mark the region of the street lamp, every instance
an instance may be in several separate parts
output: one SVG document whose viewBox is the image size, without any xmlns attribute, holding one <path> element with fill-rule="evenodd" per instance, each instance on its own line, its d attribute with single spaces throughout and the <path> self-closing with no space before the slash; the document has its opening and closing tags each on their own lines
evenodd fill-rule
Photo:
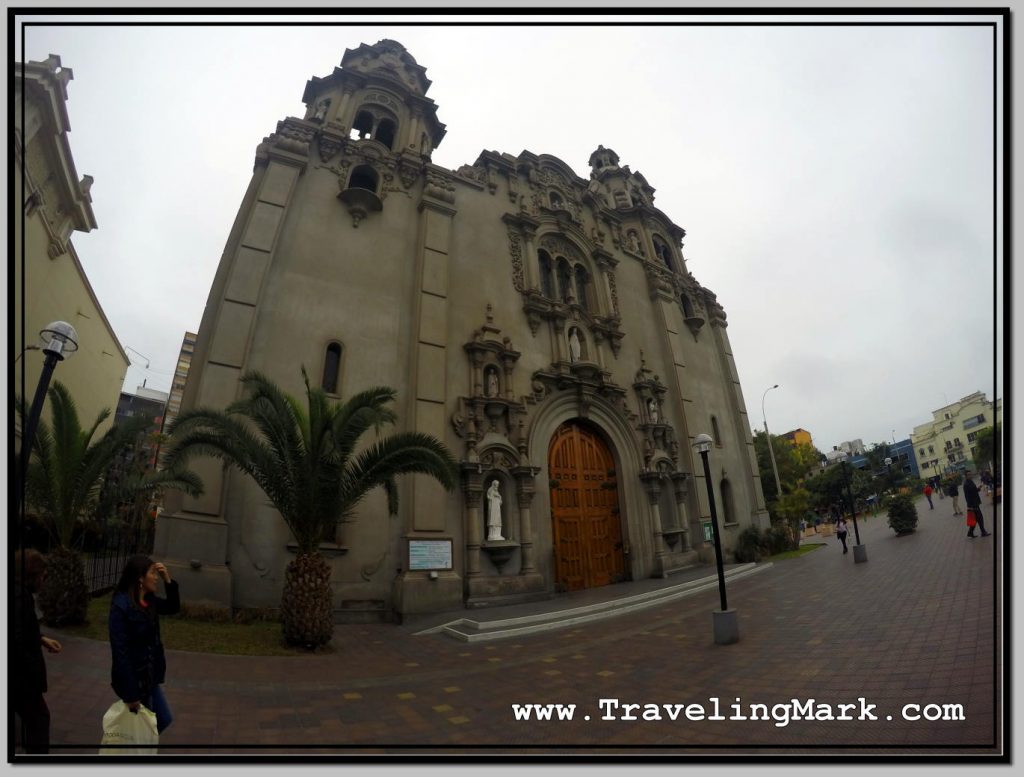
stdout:
<svg viewBox="0 0 1024 777">
<path fill-rule="evenodd" d="M 55 366 L 68 355 L 78 349 L 78 335 L 71 324 L 61 321 L 56 321 L 47 325 L 40 333 L 45 359 L 33 401 L 22 431 L 22 442 L 17 472 L 19 507 L 20 513 L 24 502 L 27 469 L 33 443 L 45 398 Z"/>
<path fill-rule="evenodd" d="M 715 644 L 731 644 L 738 641 L 739 633 L 736 609 L 728 610 L 722 553 L 713 487 L 708 459 L 708 453 L 714 440 L 707 434 L 699 434 L 694 438 L 693 447 L 701 456 L 708 495 L 711 519 L 721 606 L 720 610 L 713 611 L 713 629 Z"/>
<path fill-rule="evenodd" d="M 838 459 L 843 470 L 844 477 L 855 533 L 854 559 L 855 563 L 867 562 L 866 548 L 861 542 L 859 535 L 854 499 L 852 494 L 851 483 L 848 460 L 849 456 L 845 451 L 841 451 Z"/>
<path fill-rule="evenodd" d="M 768 391 L 778 388 L 780 384 L 776 384 L 766 389 L 762 396 L 762 413 L 766 437 L 777 491 L 776 490 L 777 498 L 781 496 L 781 487 L 770 434 L 768 428 L 764 407 L 765 398 Z"/>
</svg>

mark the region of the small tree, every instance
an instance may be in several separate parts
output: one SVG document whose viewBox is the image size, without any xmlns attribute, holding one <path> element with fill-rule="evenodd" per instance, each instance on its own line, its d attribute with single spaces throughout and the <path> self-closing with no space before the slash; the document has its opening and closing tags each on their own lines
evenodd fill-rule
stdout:
<svg viewBox="0 0 1024 777">
<path fill-rule="evenodd" d="M 434 477 L 447 491 L 456 488 L 459 469 L 444 443 L 429 435 L 412 432 L 398 433 L 379 439 L 360 453 L 355 450 L 364 434 L 394 423 L 398 418 L 390 406 L 396 394 L 392 388 L 374 387 L 359 393 L 343 403 L 331 402 L 323 389 L 311 386 L 304 368 L 306 403 L 284 392 L 264 374 L 252 371 L 241 378 L 248 395 L 223 410 L 197 408 L 179 415 L 170 426 L 165 462 L 179 464 L 197 455 L 213 456 L 249 475 L 267 495 L 291 530 L 299 547 L 296 558 L 287 565 L 281 604 L 281 619 L 285 639 L 289 644 L 313 648 L 327 644 L 333 635 L 331 568 L 318 549 L 325 534 L 353 512 L 371 490 L 383 487 L 390 515 L 398 513 L 397 475 L 417 473 Z"/>
<path fill-rule="evenodd" d="M 68 389 L 58 380 L 48 391 L 52 425 L 40 419 L 26 476 L 26 502 L 36 510 L 51 537 L 47 574 L 39 595 L 39 604 L 47 623 L 57 626 L 85 622 L 89 592 L 86 584 L 83 560 L 73 542 L 85 518 L 93 513 L 103 484 L 112 463 L 127 445 L 131 444 L 145 424 L 147 419 L 131 419 L 110 429 L 96 442 L 93 438 L 99 426 L 109 415 L 109 409 L 103 409 L 89 429 L 82 429 L 75 403 Z M 133 482 L 131 489 L 150 491 L 162 487 L 176 488 L 193 495 L 201 494 L 202 484 L 195 474 L 182 468 L 154 473 Z M 19 398 L 17 408 L 19 422 L 23 423 L 27 413 L 23 399 Z"/>
<path fill-rule="evenodd" d="M 775 504 L 776 511 L 780 519 L 788 529 L 791 549 L 798 549 L 800 541 L 800 524 L 809 509 L 811 500 L 809 492 L 802 487 L 798 487 L 796 490 L 779 498 Z"/>
<path fill-rule="evenodd" d="M 914 500 L 910 495 L 902 494 L 891 495 L 888 501 L 888 525 L 900 536 L 914 532 L 918 522 L 918 516 Z"/>
<path fill-rule="evenodd" d="M 988 469 L 991 465 L 993 469 L 992 476 L 996 477 L 1001 465 L 1000 456 L 1001 450 L 998 446 L 1001 442 L 1001 423 L 997 423 L 992 427 L 984 428 L 978 432 L 975 442 L 974 464 L 978 469 Z"/>
</svg>

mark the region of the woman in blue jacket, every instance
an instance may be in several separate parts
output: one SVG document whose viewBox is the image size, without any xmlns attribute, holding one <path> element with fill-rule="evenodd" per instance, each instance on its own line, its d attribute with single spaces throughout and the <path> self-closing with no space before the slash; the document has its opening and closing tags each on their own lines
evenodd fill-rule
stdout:
<svg viewBox="0 0 1024 777">
<path fill-rule="evenodd" d="M 166 664 L 163 646 L 160 637 L 159 616 L 178 613 L 180 606 L 178 584 L 172 580 L 165 566 L 143 555 L 135 555 L 128 560 L 112 599 L 109 621 L 109 631 L 112 654 L 112 686 L 115 692 L 133 712 L 137 712 L 141 704 L 156 713 L 158 731 L 162 732 L 172 721 L 172 716 L 161 686 L 165 679 Z M 159 578 L 164 580 L 166 599 L 155 596 Z"/>
</svg>

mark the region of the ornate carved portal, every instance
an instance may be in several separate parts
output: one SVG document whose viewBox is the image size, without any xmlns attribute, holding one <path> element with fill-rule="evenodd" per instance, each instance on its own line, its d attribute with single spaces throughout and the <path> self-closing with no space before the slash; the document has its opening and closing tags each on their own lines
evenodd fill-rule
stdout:
<svg viewBox="0 0 1024 777">
<path fill-rule="evenodd" d="M 607 585 L 625 578 L 625 564 L 614 460 L 606 444 L 592 431 L 577 422 L 567 422 L 557 429 L 549 449 L 549 468 L 556 583 L 557 589 L 569 591 Z"/>
</svg>

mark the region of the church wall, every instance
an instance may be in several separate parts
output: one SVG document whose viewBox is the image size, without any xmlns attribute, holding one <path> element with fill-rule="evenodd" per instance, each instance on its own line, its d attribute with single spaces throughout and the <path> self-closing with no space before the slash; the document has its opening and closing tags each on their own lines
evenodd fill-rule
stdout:
<svg viewBox="0 0 1024 777">
<path fill-rule="evenodd" d="M 411 614 L 554 592 L 556 583 L 547 455 L 552 436 L 561 423 L 581 416 L 597 429 L 613 453 L 628 578 L 662 576 L 693 561 L 687 545 L 706 550 L 699 521 L 709 513 L 700 459 L 689 446 L 695 434 L 712 432 L 710 418 L 716 415 L 721 443 L 711 454 L 720 519 L 724 519 L 719 481 L 726 471 L 738 511 L 722 538 L 728 552 L 738 532 L 763 506 L 746 415 L 720 307 L 684 270 L 669 274 L 654 256 L 652 231 L 677 244 L 683 230 L 654 223 L 659 216 L 649 205 L 654 190 L 613 160 L 589 184 L 617 212 L 595 218 L 590 205 L 575 202 L 584 182 L 553 157 L 495 155 L 455 175 L 412 154 L 388 154 L 377 140 L 344 141 L 362 92 L 345 97 L 333 86 L 331 108 L 317 118 L 322 82 L 308 84 L 309 121 L 285 120 L 257 153 L 258 166 L 217 274 L 197 344 L 197 380 L 190 380 L 182 406 L 225 405 L 239 394 L 237 377 L 246 370 L 262 370 L 292 395 L 304 395 L 300 366 L 320 385 L 327 345 L 337 340 L 343 347 L 337 398 L 343 401 L 369 386 L 386 385 L 396 389 L 397 431 L 423 431 L 441 438 L 460 462 L 463 483 L 448 494 L 423 477 L 399 478 L 400 515 L 390 517 L 382 490 L 373 492 L 321 550 L 331 566 L 336 612 L 344 619 L 396 611 Z M 174 574 L 200 575 L 184 561 L 194 551 L 208 568 L 218 566 L 218 542 L 224 542 L 230 574 L 221 569 L 219 597 L 228 578 L 233 607 L 278 606 L 290 551 L 289 529 L 249 477 L 232 471 L 223 485 L 211 462 L 209 494 L 176 515 L 177 529 L 163 531 L 157 543 L 177 559 Z M 593 315 L 612 317 L 612 289 L 604 286 L 606 268 L 614 272 L 618 319 L 607 319 L 601 345 L 583 323 L 583 356 L 570 364 L 571 305 L 537 313 L 529 290 L 538 286 L 537 248 L 552 232 L 576 247 L 591 276 Z M 487 544 L 482 479 L 500 471 L 506 538 L 516 544 L 506 562 Z M 406 569 L 408 539 L 452 539 L 454 569 L 434 576 Z M 481 414 L 477 432 L 462 414 L 467 401 L 480 403 L 485 387 L 471 360 L 488 359 L 501 366 L 498 416 Z M 368 192 L 338 196 L 359 164 L 372 165 L 382 177 L 376 191 L 382 209 L 359 210 Z M 435 116 L 414 118 L 399 106 L 396 149 L 431 121 L 433 143 L 444 134 Z M 628 252 L 614 220 L 638 233 L 645 259 Z M 698 310 L 684 321 L 678 293 L 689 288 Z M 553 186 L 569 198 L 567 210 L 552 204 Z M 660 400 L 657 418 L 646 407 L 652 391 Z M 401 100 L 373 86 L 373 99 Z"/>
</svg>

